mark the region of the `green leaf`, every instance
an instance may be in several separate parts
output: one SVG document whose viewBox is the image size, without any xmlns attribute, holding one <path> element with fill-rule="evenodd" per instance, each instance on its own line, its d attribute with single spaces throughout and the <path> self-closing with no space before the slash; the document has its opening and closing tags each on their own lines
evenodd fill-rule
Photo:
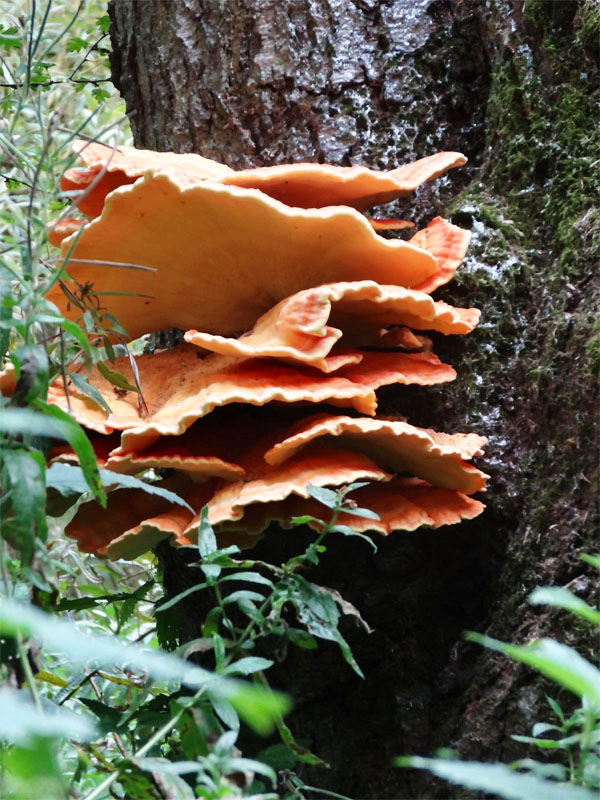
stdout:
<svg viewBox="0 0 600 800">
<path fill-rule="evenodd" d="M 274 586 L 273 582 L 268 578 L 257 572 L 253 571 L 240 571 L 233 574 L 229 574 L 222 579 L 222 582 L 229 581 L 238 581 L 247 582 L 264 585 L 273 588 Z"/>
<path fill-rule="evenodd" d="M 164 758 L 132 758 L 131 762 L 139 769 L 150 772 L 152 776 L 152 781 L 160 791 L 160 797 L 170 800 L 195 800 L 196 796 L 193 790 L 185 780 L 180 777 L 180 773 L 202 772 L 203 768 L 202 764 L 195 762 L 180 762 L 174 763 Z M 145 800 L 151 796 L 147 790 L 140 795 Z"/>
<path fill-rule="evenodd" d="M 343 513 L 348 515 L 362 517 L 375 520 L 379 520 L 380 519 L 379 515 L 375 512 L 368 509 L 357 507 L 351 506 L 346 503 L 343 507 Z"/>
<path fill-rule="evenodd" d="M 60 620 L 33 607 L 0 598 L 0 633 L 14 635 L 19 632 L 26 636 L 31 636 L 52 652 L 59 652 L 76 663 L 93 663 L 99 667 L 111 667 L 116 664 L 120 666 L 148 673 L 161 680 L 175 680 L 184 682 L 189 686 L 202 686 L 214 677 L 210 673 L 170 655 L 131 644 L 125 644 L 120 640 L 111 636 L 91 636 L 81 633 L 73 623 Z M 223 679 L 215 678 L 217 682 Z"/>
<path fill-rule="evenodd" d="M 368 536 L 353 529 L 345 525 L 338 524 L 332 527 L 330 532 L 337 532 L 342 534 L 346 536 L 352 536 L 360 538 L 364 540 L 373 548 L 374 552 L 377 552 L 377 546 L 373 540 Z M 344 514 L 348 510 L 344 508 Z"/>
<path fill-rule="evenodd" d="M 91 347 L 88 339 L 83 330 L 75 323 L 69 320 L 60 317 L 57 321 L 65 331 L 75 338 L 87 355 L 91 355 Z"/>
<path fill-rule="evenodd" d="M 316 641 L 311 634 L 301 629 L 289 628 L 288 631 L 288 635 L 291 642 L 304 649 L 317 649 L 318 646 Z"/>
<path fill-rule="evenodd" d="M 117 730 L 127 717 L 127 714 L 114 709 L 95 699 L 81 698 L 80 702 L 90 709 L 98 719 L 100 731 L 102 735 Z"/>
<path fill-rule="evenodd" d="M 0 739 L 12 743 L 25 743 L 35 737 L 41 736 L 54 738 L 63 737 L 73 738 L 79 741 L 88 741 L 96 736 L 95 727 L 86 717 L 58 707 L 52 703 L 44 704 L 43 712 L 39 711 L 30 701 L 28 693 L 22 690 L 15 690 L 7 688 L 0 688 Z"/>
<path fill-rule="evenodd" d="M 204 637 L 209 638 L 218 632 L 219 624 L 223 611 L 220 607 L 217 606 L 209 611 L 205 619 L 202 630 Z"/>
<path fill-rule="evenodd" d="M 66 439 L 64 433 L 58 428 L 56 424 L 45 415 L 30 409 L 12 408 L 5 407 L 1 409 L 0 418 L 0 432 L 13 436 L 23 435 L 40 436 L 49 438 Z"/>
<path fill-rule="evenodd" d="M 106 496 L 100 476 L 95 454 L 91 444 L 83 430 L 76 421 L 61 409 L 38 399 L 34 402 L 34 407 L 51 417 L 53 421 L 78 457 L 80 466 L 72 469 L 80 469 L 89 488 L 102 505 L 106 508 Z"/>
<path fill-rule="evenodd" d="M 225 645 L 222 637 L 218 634 L 213 634 L 213 639 L 215 658 L 217 669 L 219 672 L 225 660 Z"/>
<path fill-rule="evenodd" d="M 198 548 L 201 556 L 206 557 L 217 550 L 217 542 L 213 529 L 208 520 L 208 506 L 204 506 L 201 511 L 201 516 L 198 531 Z"/>
<path fill-rule="evenodd" d="M 237 599 L 237 604 L 241 611 L 245 613 L 253 622 L 259 625 L 263 625 L 265 621 L 265 617 L 252 601 L 252 600 L 243 596 Z"/>
<path fill-rule="evenodd" d="M 16 27 L 12 27 L 4 28 L 4 26 L 0 25 L 0 47 L 9 51 L 12 49 L 19 49 L 22 45 L 22 39 Z"/>
<path fill-rule="evenodd" d="M 513 740 L 528 744 L 533 745 L 541 749 L 565 749 L 579 742 L 580 736 L 576 735 L 558 740 L 546 739 L 516 735 L 510 736 Z"/>
<path fill-rule="evenodd" d="M 207 583 L 204 582 L 189 588 L 178 594 L 164 603 L 155 608 L 155 612 L 163 612 L 169 609 L 183 599 L 191 594 L 201 590 L 207 587 Z"/>
<path fill-rule="evenodd" d="M 340 497 L 337 493 L 329 489 L 314 486 L 310 484 L 306 486 L 309 495 L 330 509 L 334 510 L 341 505 Z"/>
<path fill-rule="evenodd" d="M 277 778 L 275 773 L 271 767 L 253 759 L 235 757 L 226 759 L 222 765 L 226 774 L 238 772 L 252 772 L 261 775 L 271 781 L 274 786 L 277 782 Z"/>
<path fill-rule="evenodd" d="M 232 663 L 223 670 L 223 675 L 244 675 L 246 676 L 258 671 L 267 669 L 272 666 L 274 662 L 271 660 L 260 657 L 246 657 Z"/>
<path fill-rule="evenodd" d="M 103 361 L 98 361 L 96 367 L 103 377 L 113 385 L 118 387 L 127 391 L 134 391 L 137 395 L 137 387 L 131 384 L 128 380 L 125 375 L 120 372 L 110 369 Z"/>
<path fill-rule="evenodd" d="M 109 32 L 110 23 L 110 19 L 109 15 L 103 15 L 96 20 L 95 25 L 99 28 L 101 32 L 105 34 Z"/>
<path fill-rule="evenodd" d="M 222 602 L 224 606 L 240 600 L 247 600 L 251 601 L 262 602 L 265 600 L 264 596 L 256 592 L 249 590 L 239 590 L 233 592 L 225 597 Z M 205 635 L 209 635 L 206 631 L 206 622 L 204 628 Z M 214 611 L 221 609 L 211 609 Z"/>
<path fill-rule="evenodd" d="M 507 644 L 473 632 L 466 632 L 465 638 L 502 653 L 535 669 L 582 698 L 586 697 L 596 705 L 600 706 L 600 671 L 571 648 L 552 639 L 542 639 L 523 646 Z"/>
<path fill-rule="evenodd" d="M 66 372 L 69 378 L 77 390 L 91 399 L 95 403 L 101 407 L 107 414 L 111 414 L 112 412 L 110 407 L 96 387 L 89 383 L 87 376 L 73 372 Z"/>
<path fill-rule="evenodd" d="M 83 39 L 79 37 L 72 37 L 67 41 L 66 48 L 66 52 L 78 52 L 88 47 L 88 43 Z"/>
<path fill-rule="evenodd" d="M 245 682 L 235 681 L 235 689 L 228 692 L 227 698 L 242 719 L 261 735 L 268 735 L 280 719 L 290 709 L 290 702 L 288 697 L 269 688 L 263 688 L 259 686 L 252 686 Z"/>
<path fill-rule="evenodd" d="M 432 759 L 417 757 L 401 757 L 394 760 L 396 766 L 428 770 L 439 777 L 468 788 L 495 794 L 506 800 L 596 800 L 597 794 L 580 787 L 546 780 L 529 775 L 515 772 L 505 765 L 499 764 L 488 764 L 441 759 Z"/>
<path fill-rule="evenodd" d="M 270 766 L 277 771 L 282 770 L 292 770 L 298 761 L 297 757 L 289 747 L 285 743 L 281 742 L 270 746 L 260 751 L 256 756 L 261 762 Z"/>
<path fill-rule="evenodd" d="M 55 463 L 46 471 L 46 482 L 48 487 L 56 490 L 64 496 L 76 494 L 82 494 L 88 491 L 88 486 L 84 479 L 81 468 L 77 466 L 59 463 Z M 132 476 L 112 472 L 108 470 L 100 469 L 99 474 L 100 481 L 102 486 L 115 486 L 139 489 L 149 494 L 157 495 L 174 504 L 180 505 L 192 511 L 188 503 L 172 491 L 161 488 L 159 484 L 149 483 Z"/>
<path fill-rule="evenodd" d="M 600 555 L 581 554 L 579 557 L 583 561 L 591 565 L 600 570 Z"/>
<path fill-rule="evenodd" d="M 531 604 L 543 604 L 562 608 L 569 611 L 599 627 L 600 627 L 600 612 L 590 606 L 583 600 L 572 593 L 563 587 L 539 587 L 532 592 L 528 599 Z"/>
<path fill-rule="evenodd" d="M 240 727 L 240 719 L 235 709 L 230 702 L 218 694 L 209 692 L 207 693 L 215 713 L 224 724 L 228 728 L 234 731 L 239 731 Z"/>
<path fill-rule="evenodd" d="M 4 449 L 1 451 L 2 463 L 3 485 L 11 491 L 12 519 L 14 523 L 14 533 L 18 538 L 22 550 L 21 557 L 24 564 L 28 564 L 32 556 L 36 534 L 44 542 L 47 535 L 47 524 L 45 510 L 46 495 L 44 479 L 45 467 L 43 457 L 36 458 L 33 451 Z"/>
<path fill-rule="evenodd" d="M 92 90 L 91 94 L 97 103 L 101 103 L 106 99 L 110 98 L 110 92 L 100 87 L 97 87 Z"/>
</svg>

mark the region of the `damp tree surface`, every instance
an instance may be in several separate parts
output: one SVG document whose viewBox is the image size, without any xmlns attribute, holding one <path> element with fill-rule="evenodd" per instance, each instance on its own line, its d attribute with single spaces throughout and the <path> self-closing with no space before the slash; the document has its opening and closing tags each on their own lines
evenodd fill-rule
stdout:
<svg viewBox="0 0 600 800">
<path fill-rule="evenodd" d="M 482 325 L 467 341 L 437 342 L 436 350 L 460 367 L 458 382 L 435 389 L 400 387 L 383 394 L 381 407 L 408 417 L 412 423 L 448 431 L 471 429 L 490 436 L 486 468 L 492 475 L 483 517 L 442 531 L 396 534 L 380 542 L 376 555 L 359 539 L 334 540 L 310 580 L 336 589 L 356 606 L 374 632 L 347 624 L 344 630 L 366 679 L 357 678 L 332 645 L 285 661 L 273 681 L 297 700 L 289 723 L 332 768 L 307 767 L 302 776 L 320 786 L 357 797 L 448 797 L 450 790 L 424 775 L 390 769 L 390 758 L 400 753 L 430 754 L 438 747 L 453 746 L 462 758 L 506 761 L 518 753 L 507 733 L 525 733 L 538 715 L 547 688 L 529 673 L 460 639 L 463 629 L 480 630 L 507 641 L 526 641 L 538 635 L 563 636 L 557 616 L 529 607 L 525 598 L 536 585 L 572 585 L 585 597 L 592 584 L 577 555 L 594 547 L 594 370 L 599 353 L 593 313 L 598 290 L 591 268 L 598 256 L 594 132 L 589 128 L 597 100 L 596 43 L 589 33 L 589 4 L 510 0 L 425 2 L 270 2 L 266 0 L 197 4 L 176 0 L 114 0 L 110 5 L 113 78 L 126 102 L 137 147 L 199 153 L 236 169 L 303 160 L 389 169 L 439 150 L 462 150 L 470 164 L 394 206 L 394 214 L 422 223 L 440 213 L 473 233 L 470 255 L 451 288 L 438 290 L 435 298 L 482 308 Z M 183 591 L 190 580 L 183 555 L 160 546 L 164 586 L 171 596 Z M 273 529 L 254 552 L 256 557 L 279 564 L 295 546 Z M 176 634 L 181 643 L 199 637 L 203 611 L 191 597 Z M 571 630 L 569 643 L 587 647 L 591 644 Z"/>
</svg>

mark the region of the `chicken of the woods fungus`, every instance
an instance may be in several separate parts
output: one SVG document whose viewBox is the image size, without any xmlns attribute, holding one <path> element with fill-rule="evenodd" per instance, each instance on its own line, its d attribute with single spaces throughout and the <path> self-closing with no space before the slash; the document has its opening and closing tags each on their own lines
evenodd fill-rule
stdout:
<svg viewBox="0 0 600 800">
<path fill-rule="evenodd" d="M 420 185 L 467 161 L 460 153 L 439 153 L 387 172 L 313 164 L 296 164 L 237 171 L 195 154 L 160 153 L 77 141 L 74 145 L 79 163 L 64 174 L 60 187 L 73 201 L 73 215 L 49 226 L 49 239 L 69 259 L 48 297 L 65 316 L 80 323 L 89 302 L 108 339 L 123 345 L 143 335 L 175 327 L 185 331 L 184 343 L 135 358 L 126 355 L 111 359 L 109 367 L 125 376 L 130 389 L 115 389 L 108 370 L 79 365 L 91 388 L 58 379 L 50 386 L 48 400 L 72 414 L 88 433 L 101 466 L 111 472 L 139 475 L 150 469 L 164 471 L 160 485 L 178 495 L 183 505 L 135 489 L 109 488 L 106 510 L 93 501 L 81 504 L 66 529 L 83 551 L 130 560 L 168 538 L 175 546 L 196 542 L 203 507 L 221 542 L 250 548 L 273 522 L 288 529 L 293 517 L 305 515 L 326 521 L 330 512 L 310 495 L 308 486 L 339 488 L 356 481 L 365 483 L 348 497 L 376 514 L 365 517 L 342 514 L 339 521 L 358 530 L 384 534 L 452 524 L 478 516 L 485 506 L 471 495 L 485 490 L 487 476 L 470 462 L 481 454 L 485 439 L 474 433 L 447 434 L 413 426 L 402 417 L 377 414 L 377 389 L 396 384 L 427 386 L 452 381 L 457 373 L 434 354 L 430 332 L 447 336 L 471 333 L 480 318 L 477 308 L 456 308 L 429 295 L 451 279 L 464 258 L 470 234 L 438 216 L 409 238 L 383 238 L 377 231 L 409 229 L 410 220 L 369 219 L 361 212 L 410 194 Z M 50 461 L 76 463 L 76 455 L 59 444 L 49 452 Z"/>
</svg>

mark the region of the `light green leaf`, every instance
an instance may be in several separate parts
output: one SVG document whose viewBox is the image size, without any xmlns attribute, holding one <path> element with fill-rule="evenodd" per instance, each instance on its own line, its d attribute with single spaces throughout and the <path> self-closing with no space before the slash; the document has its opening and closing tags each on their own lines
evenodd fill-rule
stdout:
<svg viewBox="0 0 600 800">
<path fill-rule="evenodd" d="M 583 600 L 572 593 L 563 587 L 539 587 L 532 592 L 528 599 L 531 604 L 544 604 L 562 608 L 570 611 L 574 613 L 578 616 L 600 627 L 600 612 L 590 606 Z"/>
<path fill-rule="evenodd" d="M 577 786 L 555 782 L 516 772 L 502 764 L 489 764 L 442 759 L 432 759 L 417 757 L 401 757 L 394 760 L 396 766 L 428 770 L 437 776 L 459 785 L 497 795 L 506 800 L 597 800 L 597 794 Z"/>
<path fill-rule="evenodd" d="M 581 560 L 591 565 L 600 570 L 600 555 L 581 554 L 580 557 Z"/>
<path fill-rule="evenodd" d="M 46 471 L 46 481 L 48 488 L 56 489 L 64 496 L 83 493 L 90 491 L 80 467 L 61 463 L 55 463 Z M 191 506 L 174 492 L 161 488 L 160 484 L 148 483 L 132 476 L 112 472 L 108 470 L 100 469 L 99 475 L 102 486 L 119 486 L 125 488 L 136 488 L 150 494 L 157 495 L 174 504 L 183 506 L 193 512 Z"/>
<path fill-rule="evenodd" d="M 73 738 L 79 741 L 88 741 L 96 735 L 95 727 L 89 719 L 83 716 L 58 707 L 54 704 L 48 703 L 41 712 L 30 702 L 28 694 L 22 690 L 14 690 L 7 688 L 0 688 L 0 739 L 13 743 L 24 743 L 36 736 L 51 737 L 66 737 Z"/>
<path fill-rule="evenodd" d="M 340 500 L 338 494 L 332 490 L 321 487 L 317 487 L 309 484 L 306 488 L 310 496 L 327 507 L 333 510 L 340 505 Z"/>
<path fill-rule="evenodd" d="M 4 448 L 1 454 L 3 467 L 2 472 L 5 487 L 10 489 L 11 495 L 12 517 L 14 524 L 14 530 L 22 549 L 21 557 L 24 564 L 29 563 L 32 556 L 36 535 L 44 542 L 47 534 L 47 524 L 45 510 L 46 495 L 44 479 L 44 459 L 38 451 L 14 450 Z M 36 452 L 40 459 L 35 457 Z"/>
<path fill-rule="evenodd" d="M 204 506 L 201 511 L 200 525 L 198 531 L 198 546 L 201 557 L 206 557 L 217 550 L 217 546 L 216 537 L 212 528 L 208 520 L 208 506 Z"/>
<path fill-rule="evenodd" d="M 244 675 L 246 676 L 258 671 L 267 669 L 272 666 L 274 662 L 271 660 L 260 657 L 254 657 L 252 656 L 239 659 L 239 660 L 232 663 L 223 670 L 223 675 Z"/>
<path fill-rule="evenodd" d="M 131 644 L 127 645 L 113 637 L 90 636 L 82 633 L 72 623 L 58 619 L 33 607 L 2 599 L 0 603 L 0 633 L 14 635 L 18 632 L 34 638 L 50 651 L 60 653 L 76 663 L 93 663 L 99 667 L 111 667 L 116 664 L 120 666 L 143 672 L 147 672 L 157 679 L 180 681 L 190 686 L 200 686 L 214 677 L 210 673 L 183 661 L 171 655 Z"/>
<path fill-rule="evenodd" d="M 542 639 L 523 646 L 504 643 L 477 633 L 467 632 L 464 639 L 476 642 L 504 654 L 533 668 L 574 693 L 580 697 L 585 697 L 600 707 L 600 671 L 571 648 L 552 639 Z"/>
<path fill-rule="evenodd" d="M 235 689 L 229 692 L 227 698 L 233 706 L 242 719 L 261 735 L 268 735 L 273 729 L 275 722 L 280 721 L 282 716 L 289 710 L 290 706 L 289 698 L 279 692 L 275 692 L 269 688 L 264 688 L 239 681 L 235 681 Z"/>
<path fill-rule="evenodd" d="M 62 432 L 62 438 L 66 439 L 78 457 L 80 466 L 74 469 L 81 469 L 86 482 L 89 488 L 102 505 L 106 508 L 106 495 L 100 477 L 95 453 L 89 440 L 80 425 L 63 410 L 38 399 L 34 403 L 34 407 L 53 419 L 54 424 Z"/>
<path fill-rule="evenodd" d="M 127 391 L 134 391 L 137 395 L 137 387 L 131 384 L 127 379 L 125 375 L 106 366 L 105 362 L 98 361 L 96 365 L 98 370 L 106 380 L 110 382 L 111 384 Z"/>
<path fill-rule="evenodd" d="M 112 413 L 110 407 L 102 395 L 96 387 L 89 383 L 87 376 L 73 372 L 66 372 L 69 378 L 73 384 L 76 390 L 88 397 L 108 414 Z"/>
<path fill-rule="evenodd" d="M 50 439 L 64 439 L 66 438 L 53 421 L 48 418 L 45 414 L 41 414 L 28 408 L 3 408 L 0 414 L 0 431 L 11 436 L 16 436 L 29 434 L 31 436 L 44 436 Z"/>
</svg>

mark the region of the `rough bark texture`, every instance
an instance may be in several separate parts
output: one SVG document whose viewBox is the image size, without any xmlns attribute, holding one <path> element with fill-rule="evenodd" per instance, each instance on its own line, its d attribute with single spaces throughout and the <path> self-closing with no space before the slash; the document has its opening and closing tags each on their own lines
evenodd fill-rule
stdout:
<svg viewBox="0 0 600 800">
<path fill-rule="evenodd" d="M 510 0 L 387 0 L 221 0 L 112 0 L 113 76 L 126 101 L 137 146 L 199 152 L 236 168 L 303 160 L 390 167 L 443 148 L 461 150 L 470 157 L 470 166 L 422 190 L 400 210 L 419 222 L 441 211 L 473 232 L 472 252 L 454 284 L 437 293 L 438 298 L 483 308 L 483 325 L 463 342 L 439 342 L 435 350 L 458 368 L 458 382 L 437 390 L 395 389 L 383 393 L 383 406 L 407 415 L 412 422 L 444 430 L 474 430 L 491 436 L 485 467 L 493 474 L 486 513 L 480 520 L 445 530 L 394 536 L 380 542 L 376 556 L 355 540 L 334 541 L 311 580 L 336 588 L 357 607 L 375 631 L 345 630 L 367 679 L 356 679 L 333 646 L 290 657 L 273 678 L 297 698 L 290 724 L 333 768 L 299 770 L 306 782 L 359 798 L 448 798 L 452 790 L 425 775 L 390 769 L 390 757 L 403 753 L 426 753 L 450 744 L 465 758 L 508 760 L 526 753 L 510 739 L 510 733 L 528 733 L 533 721 L 546 718 L 543 683 L 533 673 L 461 641 L 460 632 L 470 627 L 513 642 L 547 634 L 588 648 L 585 632 L 571 629 L 561 615 L 530 608 L 525 599 L 535 585 L 569 583 L 584 596 L 592 589 L 577 554 L 594 549 L 595 391 L 591 364 L 600 361 L 599 331 L 593 336 L 594 280 L 591 266 L 598 257 L 597 150 L 592 126 L 597 98 L 593 4 Z M 166 591 L 174 595 L 195 579 L 180 555 L 165 547 L 160 550 Z M 277 561 L 296 551 L 302 535 L 273 532 L 260 545 L 256 555 Z M 198 635 L 203 609 L 189 601 L 176 634 L 182 641 Z"/>
</svg>

